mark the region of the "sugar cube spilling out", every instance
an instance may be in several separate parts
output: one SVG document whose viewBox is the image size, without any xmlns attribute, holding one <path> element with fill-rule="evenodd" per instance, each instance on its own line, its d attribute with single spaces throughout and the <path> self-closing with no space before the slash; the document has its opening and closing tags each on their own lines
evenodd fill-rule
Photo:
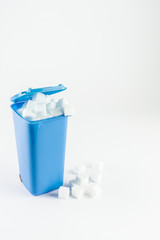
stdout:
<svg viewBox="0 0 160 240">
<path fill-rule="evenodd" d="M 86 188 L 85 194 L 90 197 L 96 197 L 100 195 L 102 191 L 101 187 L 97 184 L 95 183 L 89 183 L 87 187 Z"/>
<path fill-rule="evenodd" d="M 76 176 L 77 183 L 80 185 L 84 185 L 88 184 L 89 178 L 86 174 L 80 174 Z"/>
<path fill-rule="evenodd" d="M 69 181 L 69 186 L 72 187 L 76 184 L 78 184 L 77 180 L 75 179 Z"/>
<path fill-rule="evenodd" d="M 74 198 L 81 199 L 83 197 L 84 193 L 84 187 L 80 186 L 76 184 L 72 186 L 74 187 L 71 188 L 71 194 Z"/>
<path fill-rule="evenodd" d="M 71 188 L 71 195 L 75 198 L 79 199 L 83 197 L 85 195 L 92 198 L 95 197 L 100 196 L 102 189 L 100 183 L 101 185 L 102 178 L 103 162 L 101 161 L 99 162 L 93 163 L 89 165 L 79 165 L 74 168 L 74 172 L 76 176 L 76 178 L 70 181 L 69 184 Z"/>
<path fill-rule="evenodd" d="M 84 197 L 85 196 L 92 198 L 98 197 L 100 196 L 102 192 L 101 183 L 102 177 L 103 163 L 101 162 L 97 162 L 99 163 L 93 163 L 89 165 L 83 165 L 85 164 L 79 165 L 73 169 L 77 170 L 75 172 L 75 178 L 69 181 L 69 187 L 65 187 L 63 186 L 59 188 L 58 193 L 58 198 L 63 199 L 68 199 L 69 195 L 71 194 L 72 197 L 78 199 L 80 199 Z"/>
<path fill-rule="evenodd" d="M 100 184 L 102 181 L 102 173 L 92 172 L 91 171 L 89 179 L 94 182 Z"/>
<path fill-rule="evenodd" d="M 58 198 L 63 199 L 68 199 L 69 197 L 70 192 L 70 188 L 69 187 L 61 186 L 58 190 Z"/>
<path fill-rule="evenodd" d="M 56 117 L 64 115 L 65 116 L 69 116 L 74 114 L 74 108 L 68 103 L 66 99 L 62 98 L 58 100 L 57 99 L 53 99 L 53 96 L 51 95 L 46 95 L 42 93 L 37 93 L 31 98 L 33 99 L 26 101 L 21 108 L 16 111 L 24 118 L 31 121 L 35 121 L 48 118 Z"/>
</svg>

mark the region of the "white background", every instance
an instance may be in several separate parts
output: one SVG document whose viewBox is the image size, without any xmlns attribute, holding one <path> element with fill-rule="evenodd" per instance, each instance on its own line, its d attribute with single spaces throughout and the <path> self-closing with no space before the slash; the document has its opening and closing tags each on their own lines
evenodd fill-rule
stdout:
<svg viewBox="0 0 160 240">
<path fill-rule="evenodd" d="M 29 1 L 11 1 L 0 0 L 0 107 L 1 111 L 0 128 L 0 239 L 35 239 L 127 239 L 160 239 L 160 93 L 160 44 L 160 1 L 152 0 L 119 1 L 112 0 L 50 1 L 33 0 Z M 79 200 L 71 198 L 67 201 L 57 199 L 56 194 L 52 193 L 37 197 L 31 196 L 20 182 L 18 176 L 19 172 L 10 101 L 11 96 L 30 87 L 52 86 L 61 83 L 68 87 L 67 93 L 63 93 L 76 106 L 76 115 L 69 120 L 66 159 L 66 169 L 78 162 L 87 162 L 97 160 L 103 160 L 105 164 L 103 180 L 103 194 L 101 198 L 95 199 L 86 198 Z"/>
</svg>

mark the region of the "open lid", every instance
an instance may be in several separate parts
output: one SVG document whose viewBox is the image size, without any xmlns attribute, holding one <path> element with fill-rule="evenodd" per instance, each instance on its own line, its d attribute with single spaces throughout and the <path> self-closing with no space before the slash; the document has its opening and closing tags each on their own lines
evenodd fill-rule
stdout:
<svg viewBox="0 0 160 240">
<path fill-rule="evenodd" d="M 32 99 L 33 95 L 36 93 L 41 92 L 41 93 L 50 95 L 53 94 L 66 90 L 67 88 L 61 84 L 60 84 L 57 86 L 47 87 L 34 89 L 30 88 L 29 87 L 28 91 L 21 92 L 11 97 L 10 100 L 15 103 L 18 102 L 25 101 L 31 99 Z"/>
</svg>

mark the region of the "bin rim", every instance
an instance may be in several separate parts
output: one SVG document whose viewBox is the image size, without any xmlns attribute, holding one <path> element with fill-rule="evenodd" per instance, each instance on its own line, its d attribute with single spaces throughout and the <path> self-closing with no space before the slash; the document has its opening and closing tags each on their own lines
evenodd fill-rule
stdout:
<svg viewBox="0 0 160 240">
<path fill-rule="evenodd" d="M 36 89 L 29 88 L 28 91 L 24 91 L 17 94 L 11 97 L 10 100 L 12 103 L 16 103 L 26 101 L 30 99 L 32 99 L 32 98 L 34 94 L 39 92 L 45 94 L 45 95 L 49 95 L 57 93 L 63 91 L 67 89 L 68 88 L 61 84 L 57 85 L 59 86 L 54 86 L 39 88 L 34 88 Z"/>
</svg>

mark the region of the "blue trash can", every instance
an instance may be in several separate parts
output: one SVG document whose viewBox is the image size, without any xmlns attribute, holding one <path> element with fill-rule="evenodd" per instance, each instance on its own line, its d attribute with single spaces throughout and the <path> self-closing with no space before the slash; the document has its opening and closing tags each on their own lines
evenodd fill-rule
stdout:
<svg viewBox="0 0 160 240">
<path fill-rule="evenodd" d="M 11 106 L 13 113 L 14 124 L 18 157 L 19 165 L 20 177 L 24 185 L 32 195 L 39 195 L 59 188 L 63 184 L 64 166 L 65 154 L 66 142 L 67 126 L 68 116 L 61 116 L 40 120 L 34 121 L 30 121 L 23 118 L 17 111 L 20 107 L 21 108 L 24 102 L 32 98 L 33 95 L 37 92 L 41 92 L 44 94 L 53 94 L 62 91 L 66 89 L 63 85 L 59 85 L 54 87 L 41 88 L 37 89 L 30 89 L 26 92 L 19 93 L 11 98 L 11 100 L 13 103 Z"/>
</svg>

